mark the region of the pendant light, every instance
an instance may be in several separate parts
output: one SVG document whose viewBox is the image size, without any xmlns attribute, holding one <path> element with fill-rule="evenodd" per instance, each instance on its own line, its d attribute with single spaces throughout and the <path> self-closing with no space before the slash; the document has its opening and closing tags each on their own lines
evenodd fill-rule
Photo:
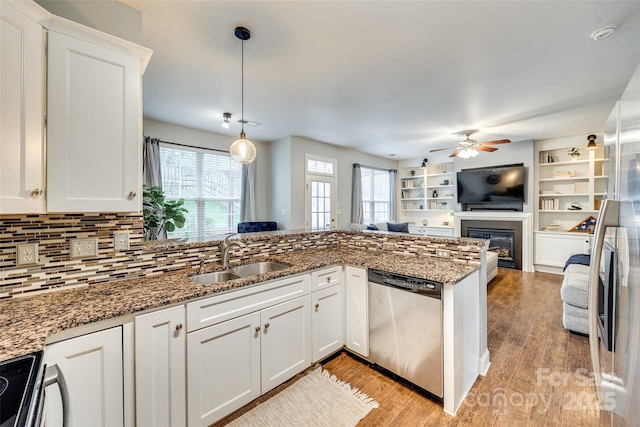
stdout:
<svg viewBox="0 0 640 427">
<path fill-rule="evenodd" d="M 588 136 L 588 144 L 586 148 L 590 150 L 593 150 L 597 148 L 597 145 L 595 141 L 596 139 L 596 135 L 592 135 L 594 134 Z"/>
<path fill-rule="evenodd" d="M 242 164 L 249 164 L 256 158 L 256 149 L 253 143 L 247 139 L 244 130 L 244 59 L 244 41 L 250 39 L 251 35 L 250 31 L 246 28 L 242 27 L 235 27 L 235 36 L 242 41 L 242 52 L 241 99 L 241 107 L 242 111 L 241 120 L 242 128 L 239 139 L 233 142 L 230 148 L 230 154 L 235 161 Z"/>
</svg>

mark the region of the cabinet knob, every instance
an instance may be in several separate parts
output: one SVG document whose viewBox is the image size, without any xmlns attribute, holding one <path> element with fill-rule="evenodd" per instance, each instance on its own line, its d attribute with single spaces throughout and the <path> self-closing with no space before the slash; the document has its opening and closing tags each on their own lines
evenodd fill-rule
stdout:
<svg viewBox="0 0 640 427">
<path fill-rule="evenodd" d="M 128 199 L 131 200 L 135 198 L 137 194 L 136 192 L 132 191 L 128 193 Z"/>
<path fill-rule="evenodd" d="M 315 306 L 315 310 L 318 311 L 319 307 L 319 303 L 316 303 Z"/>
<path fill-rule="evenodd" d="M 182 330 L 183 326 L 183 325 L 179 323 L 179 324 L 176 325 L 175 330 L 178 331 Z"/>
<path fill-rule="evenodd" d="M 329 277 L 328 275 L 326 281 L 327 279 L 327 283 L 330 283 L 331 279 L 330 275 Z"/>
<path fill-rule="evenodd" d="M 43 190 L 39 188 L 35 188 L 31 193 L 31 197 L 35 199 L 36 199 L 42 195 L 44 194 L 44 192 Z"/>
<path fill-rule="evenodd" d="M 265 329 L 268 329 L 270 325 L 269 323 L 265 323 L 264 326 Z"/>
<path fill-rule="evenodd" d="M 261 329 L 261 327 L 260 326 L 256 326 L 255 329 L 255 331 L 256 333 L 260 331 Z"/>
</svg>

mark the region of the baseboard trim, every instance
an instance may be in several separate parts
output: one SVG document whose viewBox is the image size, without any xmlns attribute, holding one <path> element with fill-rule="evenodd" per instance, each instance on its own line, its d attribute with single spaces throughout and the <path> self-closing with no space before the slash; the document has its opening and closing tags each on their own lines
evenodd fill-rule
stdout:
<svg viewBox="0 0 640 427">
<path fill-rule="evenodd" d="M 479 360 L 479 365 L 478 369 L 480 374 L 484 377 L 487 373 L 491 363 L 490 362 L 490 354 L 488 349 L 486 349 L 485 352 Z"/>
</svg>

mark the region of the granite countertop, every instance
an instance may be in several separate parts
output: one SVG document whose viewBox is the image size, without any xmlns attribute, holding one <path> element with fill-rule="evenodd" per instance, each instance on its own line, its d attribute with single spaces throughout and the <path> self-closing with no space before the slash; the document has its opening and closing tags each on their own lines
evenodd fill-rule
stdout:
<svg viewBox="0 0 640 427">
<path fill-rule="evenodd" d="M 166 306 L 172 305 L 265 281 L 339 264 L 344 264 L 376 269 L 433 280 L 447 284 L 455 284 L 476 270 L 479 266 L 420 256 L 418 263 L 416 257 L 384 252 L 342 248 L 328 248 L 286 253 L 263 259 L 290 265 L 286 269 L 213 285 L 199 285 L 188 278 L 196 272 L 192 269 L 147 276 L 142 278 L 117 281 L 50 293 L 0 301 L 0 361 L 37 351 L 43 350 L 47 336 L 72 328 Z M 222 266 L 207 269 L 208 272 L 223 270 Z"/>
</svg>

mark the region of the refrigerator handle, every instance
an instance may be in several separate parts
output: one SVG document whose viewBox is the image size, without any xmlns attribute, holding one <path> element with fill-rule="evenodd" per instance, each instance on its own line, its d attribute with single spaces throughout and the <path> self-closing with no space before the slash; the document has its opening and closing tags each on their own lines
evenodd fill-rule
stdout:
<svg viewBox="0 0 640 427">
<path fill-rule="evenodd" d="M 598 336 L 598 323 L 599 319 L 598 306 L 599 267 L 602 255 L 605 233 L 607 227 L 619 227 L 619 211 L 620 201 L 612 199 L 604 200 L 599 212 L 596 224 L 591 255 L 589 277 L 589 299 L 588 303 L 589 337 L 590 350 L 592 362 L 595 383 L 601 398 L 601 403 L 609 402 L 609 397 L 607 396 L 603 399 L 603 393 L 607 392 L 608 387 L 603 384 L 603 377 L 600 362 L 600 346 Z M 611 411 L 611 408 L 602 407 L 603 409 Z"/>
</svg>

